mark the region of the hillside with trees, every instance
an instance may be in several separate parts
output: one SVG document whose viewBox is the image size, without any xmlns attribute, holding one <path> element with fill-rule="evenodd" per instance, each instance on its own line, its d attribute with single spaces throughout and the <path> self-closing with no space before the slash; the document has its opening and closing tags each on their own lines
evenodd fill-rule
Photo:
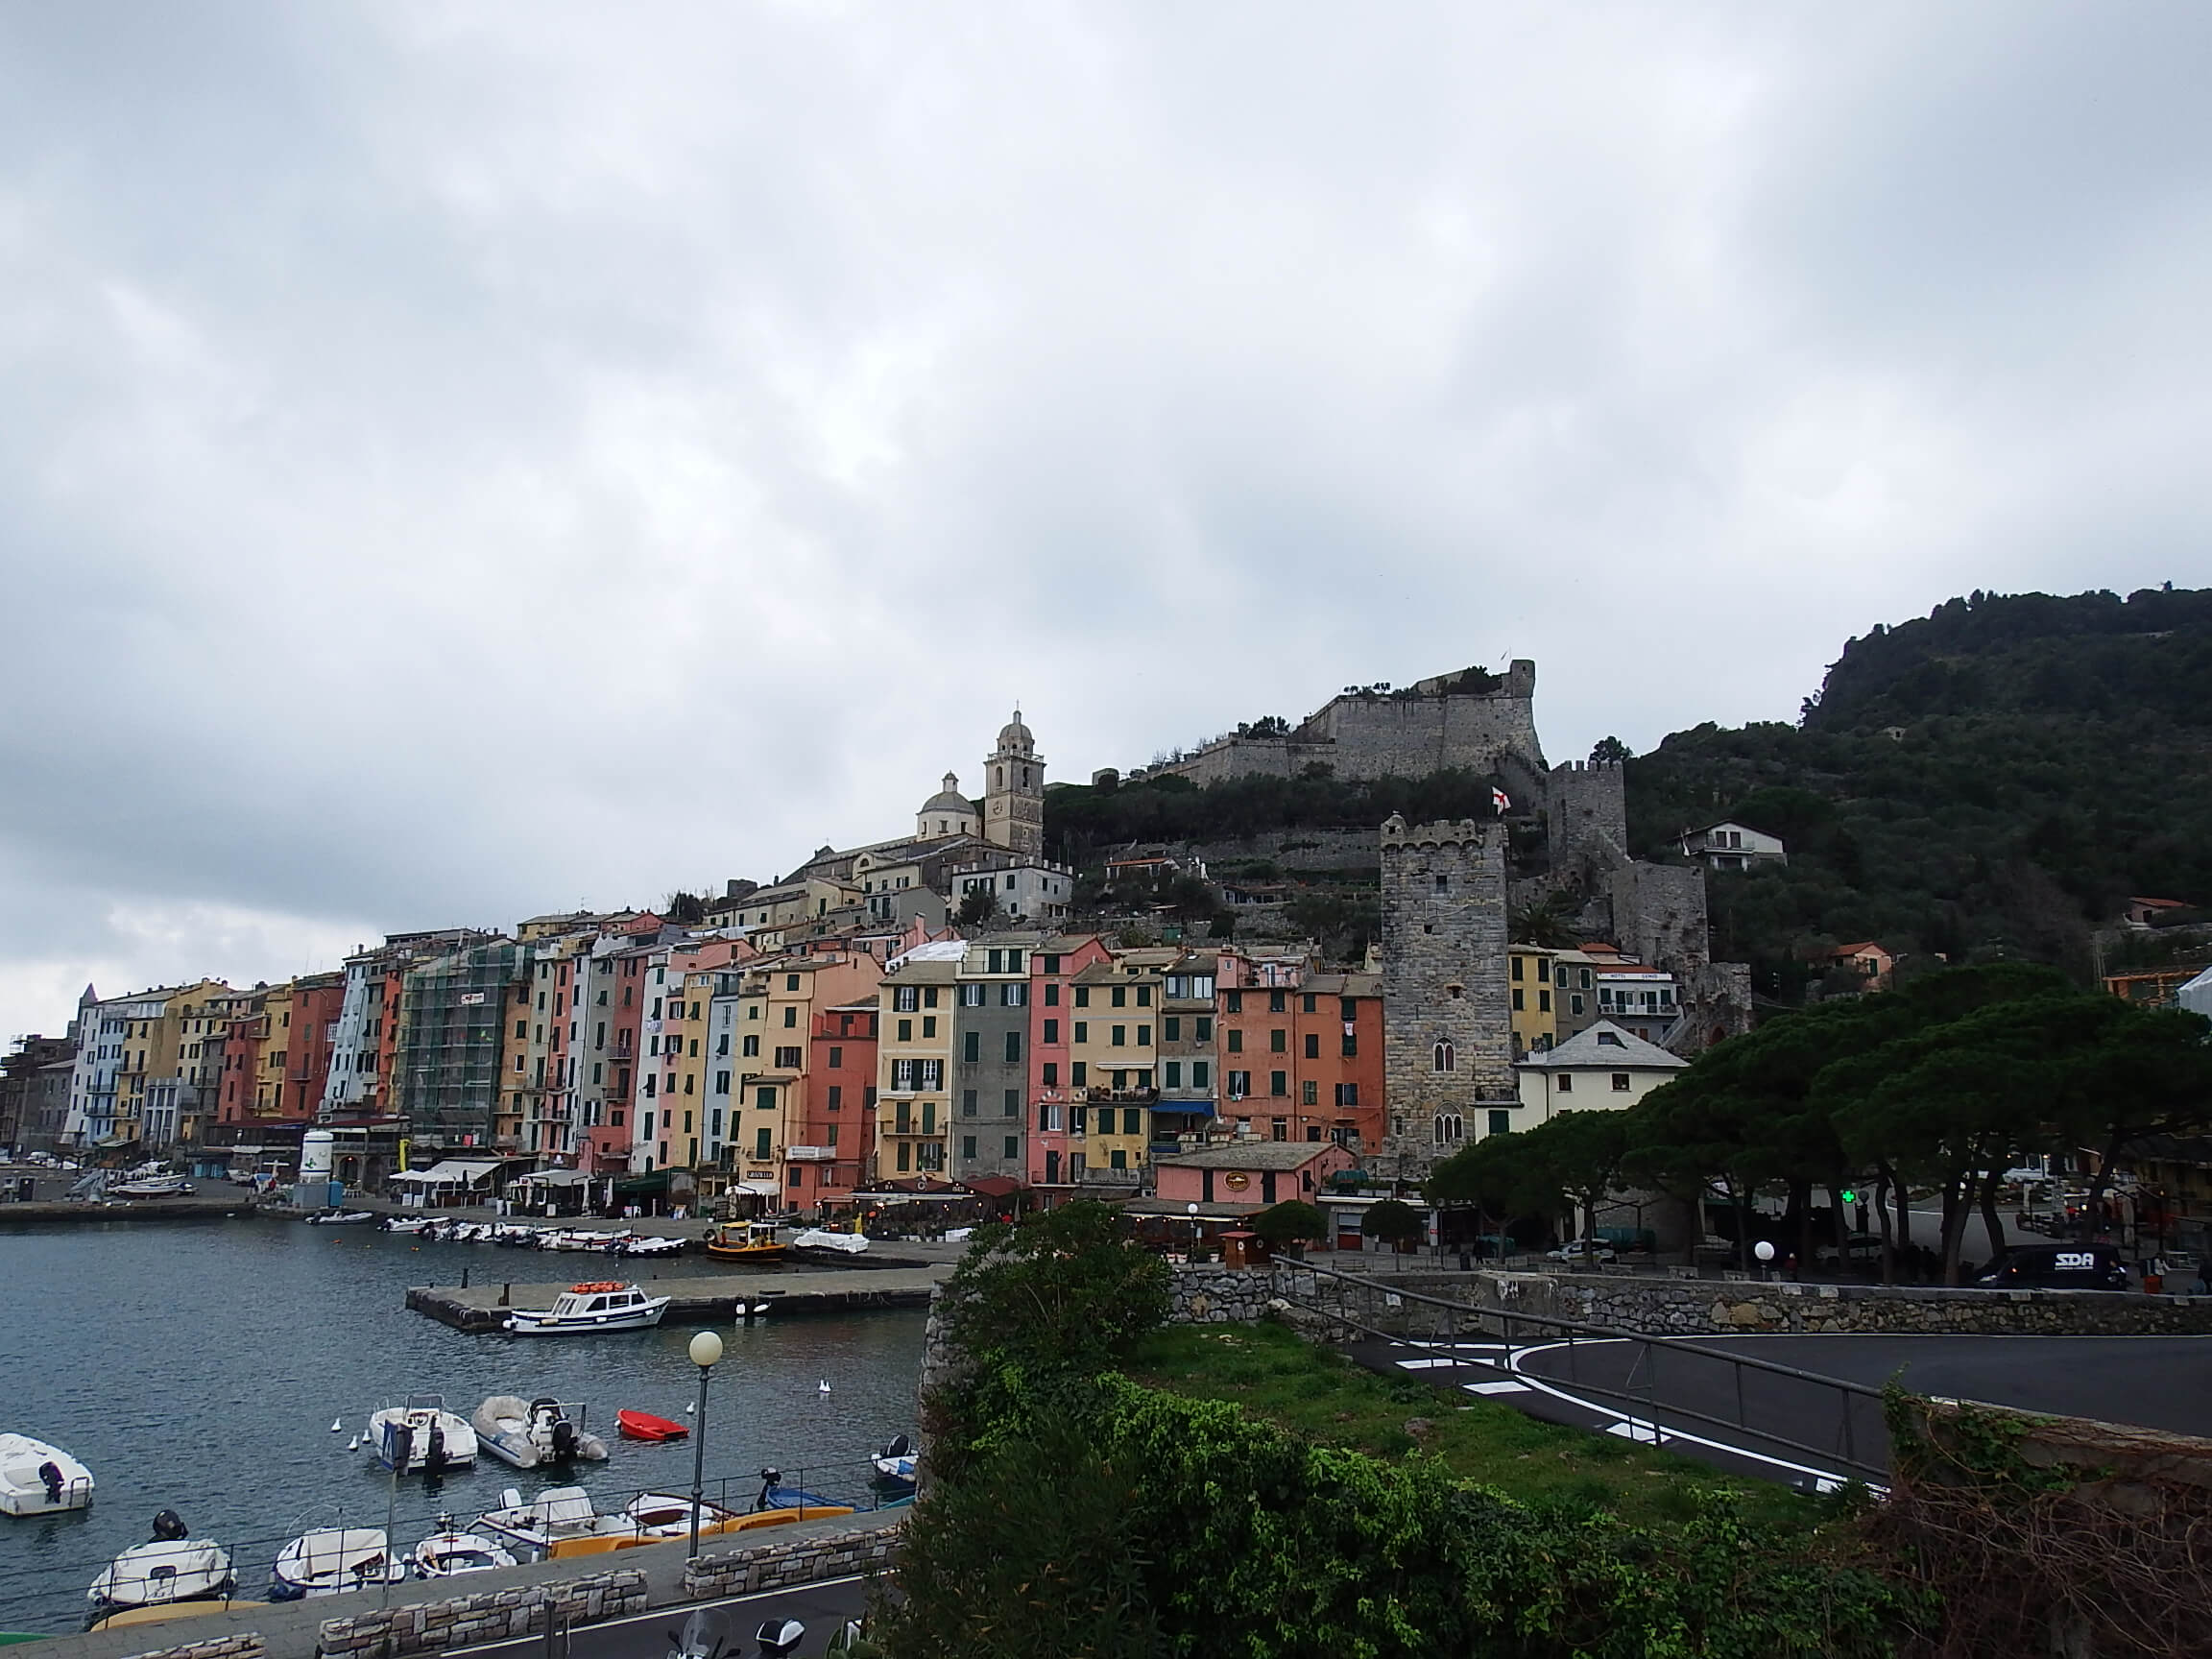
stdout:
<svg viewBox="0 0 2212 1659">
<path fill-rule="evenodd" d="M 2016 957 L 2051 963 L 2084 980 L 2092 969 L 2092 935 L 2132 895 L 2212 902 L 2212 592 L 2157 590 L 2128 596 L 1974 595 L 1849 642 L 1795 725 L 1697 726 L 1627 764 L 1631 849 L 1643 857 L 1677 858 L 1680 831 L 1728 817 L 1785 838 L 1790 865 L 1714 875 L 1709 884 L 1716 955 L 1752 962 L 1760 992 L 1792 1001 L 1819 972 L 1822 946 L 1873 938 L 1897 952 L 1956 962 Z M 2154 939 L 2132 947 L 2146 960 L 2161 953 Z"/>
</svg>

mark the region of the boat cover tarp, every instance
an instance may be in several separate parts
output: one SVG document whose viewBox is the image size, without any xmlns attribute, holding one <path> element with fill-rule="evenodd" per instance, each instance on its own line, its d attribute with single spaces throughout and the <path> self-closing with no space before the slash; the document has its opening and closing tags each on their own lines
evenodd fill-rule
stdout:
<svg viewBox="0 0 2212 1659">
<path fill-rule="evenodd" d="M 444 1186 L 472 1186 L 487 1178 L 500 1166 L 496 1162 L 445 1160 L 426 1170 L 407 1170 L 395 1173 L 389 1178 L 391 1182 L 429 1187 Z"/>
</svg>

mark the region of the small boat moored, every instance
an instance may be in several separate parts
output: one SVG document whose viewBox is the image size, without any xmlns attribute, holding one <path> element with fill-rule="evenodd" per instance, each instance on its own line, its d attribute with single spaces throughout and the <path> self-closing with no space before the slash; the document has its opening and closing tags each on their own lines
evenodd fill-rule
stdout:
<svg viewBox="0 0 2212 1659">
<path fill-rule="evenodd" d="M 798 1517 L 846 1515 L 854 1512 L 853 1507 L 801 1488 L 784 1486 L 781 1472 L 772 1468 L 764 1468 L 758 1472 L 763 1482 L 753 1507 L 755 1513 L 773 1511 L 794 1511 Z"/>
<path fill-rule="evenodd" d="M 331 1596 L 406 1580 L 411 1570 L 408 1562 L 392 1554 L 383 1529 L 326 1527 L 308 1530 L 284 1546 L 272 1568 L 270 1598 L 275 1601 Z"/>
<path fill-rule="evenodd" d="M 869 1247 L 869 1240 L 863 1234 L 832 1231 L 817 1228 L 799 1233 L 792 1241 L 792 1248 L 799 1252 L 818 1252 L 850 1255 L 865 1253 Z"/>
<path fill-rule="evenodd" d="M 235 1586 L 228 1552 L 211 1541 L 191 1539 L 181 1519 L 172 1510 L 163 1509 L 155 1517 L 153 1541 L 123 1551 L 96 1578 L 86 1594 L 97 1617 L 115 1610 L 163 1605 L 176 1602 L 227 1598 Z"/>
<path fill-rule="evenodd" d="M 153 1199 L 190 1196 L 197 1190 L 180 1174 L 143 1174 L 107 1187 L 108 1197 L 124 1199 Z"/>
<path fill-rule="evenodd" d="M 638 1410 L 626 1408 L 616 1411 L 617 1431 L 625 1438 L 650 1442 L 667 1441 L 686 1437 L 690 1430 L 685 1424 Z"/>
<path fill-rule="evenodd" d="M 456 1414 L 444 1408 L 442 1397 L 434 1394 L 410 1395 L 403 1406 L 384 1407 L 371 1415 L 366 1439 L 370 1452 L 384 1466 L 403 1475 L 416 1468 L 434 1476 L 448 1468 L 472 1464 L 477 1454 L 477 1436 L 469 1423 Z"/>
<path fill-rule="evenodd" d="M 517 1565 L 516 1556 L 493 1539 L 474 1532 L 459 1530 L 453 1516 L 445 1515 L 438 1518 L 439 1530 L 418 1544 L 409 1558 L 415 1574 L 421 1579 L 441 1578 Z"/>
<path fill-rule="evenodd" d="M 346 1212 L 327 1211 L 303 1217 L 307 1225 L 349 1225 L 373 1223 L 378 1217 L 373 1213 L 362 1211 Z"/>
<path fill-rule="evenodd" d="M 93 1497 L 94 1479 L 88 1468 L 63 1450 L 25 1434 L 0 1434 L 0 1513 L 21 1517 L 86 1508 Z"/>
<path fill-rule="evenodd" d="M 787 1254 L 787 1245 L 777 1237 L 778 1230 L 772 1222 L 755 1221 L 721 1223 L 709 1228 L 703 1240 L 703 1248 L 709 1257 L 725 1261 L 762 1262 L 781 1262 Z"/>
<path fill-rule="evenodd" d="M 551 1310 L 516 1310 L 504 1322 L 504 1329 L 515 1334 L 550 1334 L 643 1330 L 659 1325 L 673 1298 L 649 1296 L 634 1284 L 607 1281 L 576 1284 L 559 1296 Z"/>
<path fill-rule="evenodd" d="M 524 1469 L 572 1460 L 605 1461 L 610 1454 L 605 1440 L 581 1429 L 583 1408 L 567 1407 L 548 1396 L 525 1402 L 518 1396 L 489 1396 L 473 1414 L 472 1425 L 481 1447 L 512 1465 Z"/>
<path fill-rule="evenodd" d="M 893 1490 L 911 1491 L 916 1483 L 919 1456 L 918 1451 L 910 1436 L 900 1434 L 887 1443 L 872 1459 L 878 1484 Z"/>
</svg>

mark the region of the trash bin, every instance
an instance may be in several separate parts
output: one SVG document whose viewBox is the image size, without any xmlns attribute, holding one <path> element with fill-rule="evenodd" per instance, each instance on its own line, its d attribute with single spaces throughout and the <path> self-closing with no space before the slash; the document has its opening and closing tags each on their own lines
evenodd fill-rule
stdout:
<svg viewBox="0 0 2212 1659">
<path fill-rule="evenodd" d="M 2155 1272 L 2145 1272 L 2142 1277 L 2142 1289 L 2147 1294 L 2161 1294 L 2163 1287 L 2163 1276 Z"/>
</svg>

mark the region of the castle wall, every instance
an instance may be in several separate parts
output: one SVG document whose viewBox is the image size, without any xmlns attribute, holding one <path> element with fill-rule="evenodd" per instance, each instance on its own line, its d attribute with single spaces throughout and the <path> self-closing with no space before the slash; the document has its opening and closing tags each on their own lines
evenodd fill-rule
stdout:
<svg viewBox="0 0 2212 1659">
<path fill-rule="evenodd" d="M 1705 881 L 1702 868 L 1631 862 L 1613 872 L 1610 884 L 1616 942 L 1641 960 L 1681 972 L 1709 960 Z"/>
<path fill-rule="evenodd" d="M 1465 820 L 1410 827 L 1395 815 L 1381 830 L 1381 901 L 1384 1010 L 1384 1087 L 1389 1118 L 1382 1153 L 1400 1176 L 1416 1178 L 1479 1129 L 1479 1113 L 1516 1100 L 1508 1009 L 1505 830 L 1503 822 Z M 1454 1067 L 1439 1072 L 1433 1058 L 1438 1042 L 1452 1045 Z"/>
<path fill-rule="evenodd" d="M 1153 769 L 1182 775 L 1202 785 L 1245 775 L 1291 777 L 1312 764 L 1327 764 L 1338 778 L 1363 780 L 1391 776 L 1421 776 L 1442 769 L 1496 770 L 1504 757 L 1535 779 L 1546 769 L 1533 715 L 1535 663 L 1517 660 L 1496 690 L 1477 695 L 1445 691 L 1456 675 L 1421 682 L 1414 695 L 1347 694 L 1333 699 L 1287 736 L 1222 738 L 1186 758 Z"/>
</svg>

